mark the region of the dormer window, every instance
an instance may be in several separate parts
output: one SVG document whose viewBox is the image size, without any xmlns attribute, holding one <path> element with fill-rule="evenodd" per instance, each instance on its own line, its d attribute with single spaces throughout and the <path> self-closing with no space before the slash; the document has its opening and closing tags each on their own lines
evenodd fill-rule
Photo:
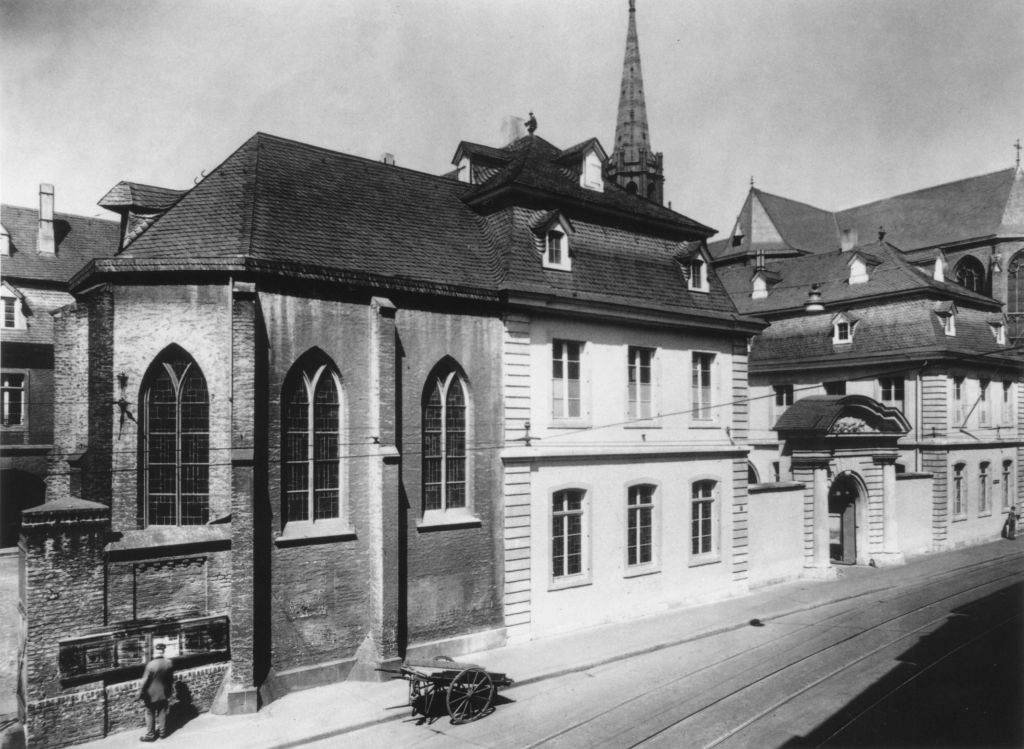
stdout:
<svg viewBox="0 0 1024 749">
<path fill-rule="evenodd" d="M 991 322 L 990 327 L 995 340 L 996 344 L 1001 345 L 1006 345 L 1005 325 L 1001 320 L 996 322 Z"/>
<path fill-rule="evenodd" d="M 11 245 L 9 233 L 4 225 L 0 225 L 0 255 L 6 256 L 10 256 L 11 252 Z"/>
<path fill-rule="evenodd" d="M 956 336 L 956 306 L 951 300 L 937 303 L 934 310 L 940 319 L 943 329 L 945 335 L 951 337 Z"/>
<path fill-rule="evenodd" d="M 868 281 L 867 267 L 862 259 L 855 257 L 850 264 L 850 268 L 849 285 L 864 283 Z"/>
<path fill-rule="evenodd" d="M 545 267 L 569 270 L 569 262 L 567 240 L 565 233 L 561 231 L 552 229 L 548 231 L 545 236 L 545 248 L 544 265 Z"/>
<path fill-rule="evenodd" d="M 580 186 L 586 189 L 603 192 L 603 176 L 602 161 L 596 151 L 591 150 L 586 153 L 583 162 L 580 178 Z"/>
<path fill-rule="evenodd" d="M 765 299 L 768 295 L 768 288 L 766 280 L 761 275 L 754 277 L 752 284 L 752 292 L 751 297 L 754 299 Z"/>
<path fill-rule="evenodd" d="M 25 311 L 22 298 L 10 285 L 5 282 L 0 287 L 0 300 L 2 300 L 2 327 L 5 329 L 22 329 L 26 328 L 26 324 Z"/>
<path fill-rule="evenodd" d="M 847 344 L 852 343 L 855 334 L 856 320 L 847 314 L 839 314 L 833 320 L 833 344 Z"/>
<path fill-rule="evenodd" d="M 542 259 L 542 266 L 546 269 L 572 271 L 572 252 L 570 246 L 570 237 L 573 231 L 571 223 L 557 211 L 551 211 L 540 218 L 531 228 L 534 234 L 537 249 Z"/>
<path fill-rule="evenodd" d="M 687 277 L 687 286 L 689 290 L 707 292 L 709 289 L 708 281 L 707 264 L 702 258 L 697 257 L 686 261 L 684 265 L 684 271 Z"/>
</svg>

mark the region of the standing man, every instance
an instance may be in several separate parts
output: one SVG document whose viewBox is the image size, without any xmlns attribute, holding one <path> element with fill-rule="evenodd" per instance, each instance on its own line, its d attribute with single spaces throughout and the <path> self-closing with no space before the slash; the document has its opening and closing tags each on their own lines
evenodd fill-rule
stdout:
<svg viewBox="0 0 1024 749">
<path fill-rule="evenodd" d="M 173 662 L 164 656 L 166 646 L 161 642 L 154 646 L 154 657 L 146 665 L 138 697 L 145 703 L 147 732 L 140 739 L 141 741 L 152 742 L 166 737 L 166 722 L 173 681 Z"/>
<path fill-rule="evenodd" d="M 1018 518 L 1015 510 L 1015 506 L 1011 506 L 1008 512 L 1004 526 L 1004 530 L 1003 535 L 1008 539 L 1015 540 L 1016 536 L 1016 529 Z"/>
</svg>

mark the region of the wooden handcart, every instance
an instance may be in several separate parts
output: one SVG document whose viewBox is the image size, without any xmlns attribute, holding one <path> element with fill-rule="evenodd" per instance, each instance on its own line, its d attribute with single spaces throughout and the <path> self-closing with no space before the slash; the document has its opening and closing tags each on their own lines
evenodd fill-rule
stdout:
<svg viewBox="0 0 1024 749">
<path fill-rule="evenodd" d="M 439 715 L 442 699 L 452 724 L 468 723 L 493 712 L 493 704 L 498 688 L 510 686 L 514 682 L 504 674 L 489 672 L 477 665 L 457 662 L 444 655 L 425 660 L 407 660 L 397 669 L 390 668 L 380 669 L 395 678 L 406 679 L 409 683 L 409 695 L 408 702 L 414 716 L 421 713 L 425 720 L 431 721 Z"/>
</svg>

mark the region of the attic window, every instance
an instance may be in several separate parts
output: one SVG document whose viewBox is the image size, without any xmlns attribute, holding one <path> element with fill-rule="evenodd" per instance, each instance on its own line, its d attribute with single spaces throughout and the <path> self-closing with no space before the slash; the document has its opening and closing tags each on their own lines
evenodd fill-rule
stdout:
<svg viewBox="0 0 1024 749">
<path fill-rule="evenodd" d="M 1005 325 L 1001 322 L 996 322 L 994 323 L 990 323 L 990 325 L 995 341 L 998 345 L 1006 345 Z"/>
<path fill-rule="evenodd" d="M 598 155 L 594 150 L 589 150 L 584 157 L 580 178 L 580 187 L 594 191 L 603 192 L 603 182 L 602 165 L 601 160 Z"/>
<path fill-rule="evenodd" d="M 22 304 L 22 300 L 12 292 L 12 291 L 5 283 L 0 289 L 0 298 L 2 298 L 2 327 L 8 329 L 22 329 L 26 328 L 25 310 Z"/>
<path fill-rule="evenodd" d="M 687 278 L 687 286 L 689 290 L 693 290 L 705 292 L 709 291 L 707 268 L 707 264 L 700 258 L 694 258 L 683 262 L 683 271 Z"/>
<path fill-rule="evenodd" d="M 952 337 L 956 336 L 956 309 L 953 304 L 948 303 L 941 306 L 936 312 L 942 323 L 944 332 L 946 336 Z"/>
<path fill-rule="evenodd" d="M 868 282 L 869 278 L 867 270 L 867 266 L 863 259 L 858 257 L 854 257 L 849 264 L 850 270 L 849 283 L 850 285 Z"/>
<path fill-rule="evenodd" d="M 543 259 L 543 267 L 552 269 L 571 271 L 571 260 L 568 245 L 566 233 L 557 229 L 552 229 L 546 232 Z"/>
<path fill-rule="evenodd" d="M 855 334 L 856 320 L 842 314 L 833 319 L 833 344 L 847 344 L 852 343 Z"/>
</svg>

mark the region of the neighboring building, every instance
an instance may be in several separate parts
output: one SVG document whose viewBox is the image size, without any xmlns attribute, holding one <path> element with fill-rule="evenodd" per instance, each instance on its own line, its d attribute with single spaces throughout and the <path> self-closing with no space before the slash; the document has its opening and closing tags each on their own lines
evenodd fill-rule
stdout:
<svg viewBox="0 0 1024 749">
<path fill-rule="evenodd" d="M 900 249 L 909 263 L 932 270 L 937 262 L 946 279 L 1003 302 L 1008 321 L 1007 337 L 1012 341 L 1024 341 L 1024 172 L 1018 163 L 1016 167 L 910 192 L 834 213 L 751 187 L 729 238 L 713 243 L 710 248 L 717 266 L 753 263 L 759 251 L 767 259 L 835 251 L 839 247 L 841 231 L 847 230 L 862 238 L 874 237 L 881 230 L 888 241 Z"/>
<path fill-rule="evenodd" d="M 17 545 L 21 511 L 44 502 L 47 455 L 53 444 L 53 393 L 54 359 L 51 312 L 73 300 L 66 283 L 89 259 L 112 256 L 117 250 L 117 225 L 109 221 L 54 212 L 54 186 L 41 184 L 39 210 L 5 205 L 0 208 L 0 276 L 0 297 L 3 307 L 0 353 L 2 364 L 2 420 L 0 427 L 0 548 L 13 548 Z"/>
<path fill-rule="evenodd" d="M 934 220 L 943 210 L 926 199 L 930 190 L 890 200 L 886 211 L 856 209 L 835 215 L 751 189 L 731 239 L 712 246 L 718 273 L 740 311 L 767 319 L 771 326 L 753 341 L 750 357 L 752 480 L 767 483 L 796 479 L 813 487 L 812 467 L 827 471 L 819 492 L 827 495 L 832 526 L 831 556 L 839 562 L 897 561 L 900 554 L 936 550 L 998 538 L 1003 514 L 1024 495 L 1024 420 L 1021 387 L 1022 357 L 1011 336 L 1001 301 L 984 294 L 1019 257 L 1021 233 L 1013 219 L 1020 196 L 1020 172 L 978 178 L 980 185 L 998 184 L 996 208 L 977 212 L 995 217 L 993 226 L 954 221 L 955 209 L 943 221 L 945 241 L 914 223 Z M 890 409 L 905 421 L 895 447 L 866 458 L 872 441 L 864 434 L 851 443 L 849 435 L 861 428 L 854 419 L 843 422 L 846 443 L 808 455 L 806 435 L 824 436 L 811 424 L 837 416 L 827 410 L 846 395 Z M 878 240 L 861 245 L 845 222 L 868 224 L 885 214 L 886 226 L 896 226 L 904 240 L 934 247 L 968 246 L 986 254 L 984 284 L 949 282 L 942 257 L 923 267 L 910 264 L 916 255 L 891 245 L 892 232 L 880 231 Z M 891 459 L 901 482 L 899 500 L 883 518 L 884 466 Z M 958 183 L 935 191 L 943 198 L 985 192 Z M 922 473 L 931 478 L 926 497 L 918 497 L 911 488 Z M 968 240 L 962 235 L 992 230 L 989 236 Z M 988 261 L 993 251 L 1002 258 L 998 269 Z"/>
</svg>

